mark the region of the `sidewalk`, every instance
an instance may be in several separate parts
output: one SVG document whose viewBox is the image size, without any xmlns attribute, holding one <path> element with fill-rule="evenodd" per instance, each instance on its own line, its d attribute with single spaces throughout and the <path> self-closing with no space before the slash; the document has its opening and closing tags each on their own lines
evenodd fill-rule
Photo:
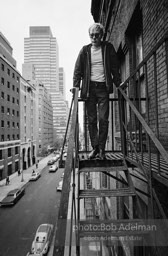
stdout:
<svg viewBox="0 0 168 256">
<path fill-rule="evenodd" d="M 16 172 L 9 176 L 10 183 L 7 186 L 6 183 L 6 179 L 1 180 L 0 183 L 0 201 L 6 196 L 8 192 L 14 189 L 19 188 L 25 187 L 28 185 L 29 179 L 33 170 L 37 170 L 35 165 L 34 165 L 25 170 L 23 170 L 23 174 L 22 176 L 22 172 L 19 176 L 17 172 Z M 52 158 L 53 154 L 51 154 L 46 157 L 41 159 L 38 164 L 38 171 L 41 172 L 43 168 L 47 165 L 48 160 Z"/>
</svg>

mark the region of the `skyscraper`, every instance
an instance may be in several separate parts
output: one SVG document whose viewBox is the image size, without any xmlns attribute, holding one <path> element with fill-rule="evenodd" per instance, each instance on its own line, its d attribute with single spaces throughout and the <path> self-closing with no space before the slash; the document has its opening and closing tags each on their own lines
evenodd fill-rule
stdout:
<svg viewBox="0 0 168 256">
<path fill-rule="evenodd" d="M 62 94 L 63 95 L 63 99 L 65 99 L 65 75 L 64 68 L 63 67 L 59 67 L 59 90 Z"/>
<path fill-rule="evenodd" d="M 29 28 L 29 38 L 25 38 L 24 41 L 24 63 L 30 63 L 34 64 L 35 69 L 35 73 L 36 79 L 41 81 L 50 92 L 54 93 L 58 88 L 58 83 L 59 79 L 58 75 L 59 65 L 59 57 L 58 46 L 57 41 L 55 37 L 53 37 L 50 27 L 46 26 L 34 26 Z"/>
<path fill-rule="evenodd" d="M 51 30 L 49 26 L 33 26 L 29 28 L 29 37 L 24 39 L 24 63 L 29 63 L 33 64 L 35 72 L 35 79 L 42 82 L 47 90 L 49 91 L 53 108 L 53 113 L 54 111 L 55 113 L 54 108 L 56 104 L 56 96 L 58 95 L 59 89 L 59 57 L 58 46 L 57 41 L 55 37 L 53 37 Z M 54 114 L 53 119 L 56 119 L 56 116 Z"/>
</svg>

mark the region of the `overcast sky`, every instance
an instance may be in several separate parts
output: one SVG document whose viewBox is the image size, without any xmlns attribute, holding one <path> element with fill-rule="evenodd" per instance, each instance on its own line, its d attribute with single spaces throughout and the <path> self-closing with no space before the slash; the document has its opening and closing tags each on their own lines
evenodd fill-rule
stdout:
<svg viewBox="0 0 168 256">
<path fill-rule="evenodd" d="M 20 0 L 1 0 L 0 30 L 10 43 L 13 49 L 13 56 L 17 62 L 17 70 L 21 73 L 22 69 L 21 69 L 24 58 L 24 38 L 29 36 L 29 26 L 50 26 L 54 37 L 56 37 L 59 47 L 59 66 L 64 67 L 66 79 L 66 98 L 70 103 L 71 97 L 69 91 L 72 86 L 72 80 L 74 65 L 79 51 L 84 44 L 90 43 L 88 32 L 89 26 L 94 22 L 91 13 L 91 0 Z"/>
</svg>

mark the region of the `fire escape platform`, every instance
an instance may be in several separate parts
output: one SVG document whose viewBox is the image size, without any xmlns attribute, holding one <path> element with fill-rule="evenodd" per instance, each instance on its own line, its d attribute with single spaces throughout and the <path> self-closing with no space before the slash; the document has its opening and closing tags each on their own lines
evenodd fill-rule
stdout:
<svg viewBox="0 0 168 256">
<path fill-rule="evenodd" d="M 101 160 L 97 159 L 91 160 L 88 157 L 88 153 L 84 152 L 80 152 L 79 155 L 79 171 L 88 172 L 94 172 L 99 171 L 97 172 L 103 171 L 107 172 L 112 171 L 124 171 L 126 170 L 123 163 L 123 154 L 120 152 L 106 152 L 106 158 L 105 160 Z M 153 153 L 151 155 L 151 163 L 153 175 L 154 178 L 165 185 L 168 186 L 168 171 L 167 164 L 164 160 L 164 159 L 160 158 L 160 164 L 159 169 L 160 167 L 160 171 L 158 174 L 157 158 L 157 154 Z M 126 158 L 127 163 L 128 167 L 140 168 L 137 162 L 137 160 L 136 155 L 129 152 L 127 157 Z M 149 167 L 149 155 L 147 152 L 143 152 L 143 156 L 140 152 L 138 155 L 139 159 L 143 162 L 147 170 Z M 92 167 L 92 169 L 88 168 L 88 170 L 87 167 Z M 102 168 L 100 167 L 104 167 L 104 171 Z"/>
</svg>

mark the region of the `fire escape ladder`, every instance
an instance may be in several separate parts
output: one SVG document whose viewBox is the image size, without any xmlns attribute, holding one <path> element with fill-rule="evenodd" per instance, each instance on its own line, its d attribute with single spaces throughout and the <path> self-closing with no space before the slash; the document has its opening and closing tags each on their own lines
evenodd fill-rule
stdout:
<svg viewBox="0 0 168 256">
<path fill-rule="evenodd" d="M 78 186 L 78 194 L 77 198 L 78 206 L 78 212 L 77 216 L 78 222 L 78 244 L 81 249 L 78 255 L 85 255 L 81 253 L 83 246 L 83 242 L 92 238 L 93 240 L 92 244 L 99 252 L 100 256 L 104 255 L 103 252 L 104 245 L 107 245 L 107 240 L 110 241 L 108 246 L 116 252 L 112 255 L 118 256 L 117 255 L 135 256 L 133 247 L 136 242 L 127 239 L 129 238 L 137 236 L 141 242 L 141 246 L 143 245 L 144 235 L 146 240 L 149 232 L 137 228 L 143 225 L 143 220 L 135 215 L 136 211 L 142 214 L 142 210 L 136 194 L 136 190 L 133 184 L 129 170 L 124 159 L 112 160 L 101 160 L 97 159 L 93 160 L 84 160 L 79 155 Z M 96 182 L 102 179 L 102 175 L 106 175 L 108 177 L 108 185 L 106 189 Z M 114 204 L 114 206 L 111 213 L 107 211 L 106 205 L 111 199 Z M 127 209 L 125 209 L 127 216 L 123 214 L 123 209 L 125 206 L 124 201 L 127 201 Z M 120 174 L 125 177 L 125 180 L 120 180 Z M 100 211 L 102 206 L 102 212 Z"/>
</svg>

